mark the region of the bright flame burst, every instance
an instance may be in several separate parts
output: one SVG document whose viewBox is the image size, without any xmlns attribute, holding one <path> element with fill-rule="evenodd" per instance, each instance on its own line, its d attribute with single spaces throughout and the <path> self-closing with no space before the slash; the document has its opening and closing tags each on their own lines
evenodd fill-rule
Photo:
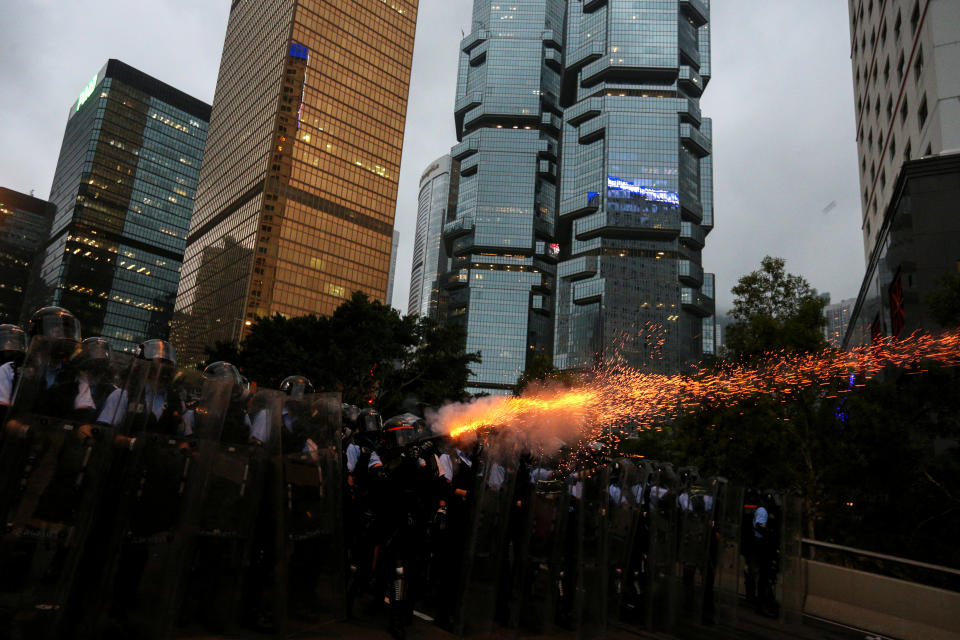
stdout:
<svg viewBox="0 0 960 640">
<path fill-rule="evenodd" d="M 960 366 L 960 330 L 935 335 L 915 334 L 901 340 L 881 339 L 876 344 L 843 352 L 831 350 L 808 354 L 771 353 L 748 364 L 732 365 L 709 371 L 695 367 L 688 373 L 667 376 L 648 373 L 617 363 L 594 370 L 586 382 L 574 388 L 535 388 L 523 397 L 489 396 L 467 403 L 447 405 L 430 419 L 436 429 L 458 439 L 485 430 L 511 430 L 542 446 L 548 438 L 572 444 L 572 440 L 597 439 L 617 428 L 642 429 L 656 428 L 658 422 L 695 410 L 703 403 L 714 405 L 733 404 L 748 397 L 763 394 L 778 394 L 783 401 L 792 393 L 813 387 L 821 387 L 824 398 L 837 398 L 888 366 L 914 368 L 913 373 L 922 373 L 921 361 L 932 361 L 945 366 Z M 859 376 L 859 384 L 845 385 L 852 373 Z"/>
</svg>

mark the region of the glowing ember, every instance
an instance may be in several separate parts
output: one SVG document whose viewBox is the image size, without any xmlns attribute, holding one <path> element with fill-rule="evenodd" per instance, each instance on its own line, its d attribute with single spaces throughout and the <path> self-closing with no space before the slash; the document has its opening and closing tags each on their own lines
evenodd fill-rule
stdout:
<svg viewBox="0 0 960 640">
<path fill-rule="evenodd" d="M 602 438 L 626 430 L 654 428 L 658 422 L 697 409 L 704 401 L 714 405 L 732 404 L 757 394 L 778 394 L 783 402 L 790 394 L 812 387 L 820 387 L 826 399 L 849 392 L 851 373 L 868 379 L 887 366 L 909 367 L 925 360 L 948 366 L 960 365 L 960 331 L 955 330 L 936 335 L 913 335 L 902 340 L 884 339 L 873 345 L 844 352 L 829 350 L 812 354 L 773 353 L 747 364 L 728 365 L 718 370 L 704 371 L 695 368 L 687 373 L 668 376 L 648 373 L 615 362 L 591 372 L 588 381 L 575 388 L 536 388 L 519 398 L 504 396 L 484 397 L 468 403 L 447 405 L 429 419 L 436 430 L 460 438 L 487 429 L 512 431 L 534 446 L 558 445 L 578 440 Z"/>
</svg>

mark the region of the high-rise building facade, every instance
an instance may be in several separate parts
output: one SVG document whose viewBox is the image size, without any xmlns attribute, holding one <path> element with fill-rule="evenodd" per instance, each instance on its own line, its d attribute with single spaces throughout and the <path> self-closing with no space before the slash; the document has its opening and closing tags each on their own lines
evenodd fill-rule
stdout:
<svg viewBox="0 0 960 640">
<path fill-rule="evenodd" d="M 856 297 L 842 300 L 839 302 L 826 305 L 823 311 L 826 322 L 824 329 L 824 337 L 828 344 L 835 348 L 841 349 L 851 317 L 852 313 L 857 301 Z"/>
<path fill-rule="evenodd" d="M 475 1 L 472 33 L 462 41 L 455 115 L 459 143 L 450 154 L 461 162 L 456 217 L 445 224 L 444 234 L 452 266 L 444 281 L 447 296 L 444 316 L 466 323 L 468 351 L 480 351 L 484 361 L 473 370 L 472 391 L 502 392 L 512 387 L 532 354 L 547 352 L 561 369 L 589 368 L 614 351 L 631 364 L 672 372 L 712 351 L 713 308 L 712 276 L 703 272 L 700 254 L 713 223 L 711 121 L 700 114 L 699 99 L 710 77 L 709 3 L 705 0 L 642 3 L 601 0 L 528 0 L 503 4 Z"/>
<path fill-rule="evenodd" d="M 388 283 L 394 217 L 418 0 L 387 0 L 361 3 L 344 0 L 236 0 L 232 3 L 218 79 L 210 130 L 176 306 L 173 339 L 187 360 L 201 359 L 205 343 L 238 340 L 255 318 L 278 313 L 286 315 L 329 314 L 356 290 L 384 302 Z"/>
<path fill-rule="evenodd" d="M 385 297 L 386 305 L 392 305 L 396 271 L 398 250 L 400 239 L 400 235 L 398 231 L 394 230 L 392 238 L 390 257 L 390 262 L 387 291 Z"/>
<path fill-rule="evenodd" d="M 47 240 L 56 209 L 52 203 L 12 190 L 0 187 L 0 323 L 17 323 L 26 319 L 38 305 L 27 297 L 28 286 L 39 274 L 38 252 Z"/>
<path fill-rule="evenodd" d="M 168 336 L 210 113 L 210 106 L 120 61 L 111 59 L 88 83 L 71 106 L 49 200 L 58 208 L 44 252 L 35 299 L 67 307 L 79 318 L 85 335 L 104 335 L 117 349 L 131 350 L 145 338 Z"/>
<path fill-rule="evenodd" d="M 884 218 L 893 198 L 901 167 L 908 160 L 960 150 L 960 2 L 951 0 L 849 0 L 852 66 L 854 86 L 864 246 L 867 262 L 877 245 Z"/>
<path fill-rule="evenodd" d="M 711 76 L 708 2 L 700 0 L 673 2 L 616 2 L 612 1 L 568 2 L 566 50 L 563 87 L 565 106 L 563 128 L 558 236 L 562 256 L 558 269 L 554 363 L 562 369 L 585 368 L 615 353 L 629 364 L 669 373 L 703 357 L 703 320 L 713 315 L 712 278 L 703 272 L 700 253 L 713 222 L 712 190 L 711 121 L 701 116 L 699 99 Z"/>
<path fill-rule="evenodd" d="M 465 324 L 467 352 L 480 352 L 482 362 L 472 367 L 469 392 L 506 393 L 524 371 L 530 353 L 551 352 L 553 327 L 553 293 L 557 247 L 555 242 L 557 167 L 562 112 L 560 102 L 566 0 L 518 0 L 505 3 L 475 1 L 471 33 L 461 41 L 460 62 L 455 108 L 455 126 L 459 142 L 450 153 L 461 165 L 455 217 L 444 224 L 444 237 L 452 268 L 444 277 L 444 319 Z"/>
<path fill-rule="evenodd" d="M 459 176 L 459 164 L 448 155 L 444 155 L 430 164 L 421 176 L 419 191 L 417 221 L 408 304 L 408 313 L 437 318 L 440 296 L 440 277 L 448 271 L 447 256 L 442 237 L 443 225 L 448 217 L 455 218 Z"/>
</svg>

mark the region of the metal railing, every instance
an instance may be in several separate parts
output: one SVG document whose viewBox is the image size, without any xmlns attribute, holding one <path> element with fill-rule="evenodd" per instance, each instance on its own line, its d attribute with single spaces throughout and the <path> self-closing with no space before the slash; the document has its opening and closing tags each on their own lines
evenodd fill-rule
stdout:
<svg viewBox="0 0 960 640">
<path fill-rule="evenodd" d="M 806 538 L 802 538 L 801 542 L 804 548 L 803 557 L 808 559 L 917 583 L 944 589 L 960 592 L 960 569 L 918 561 L 900 557 Z"/>
</svg>

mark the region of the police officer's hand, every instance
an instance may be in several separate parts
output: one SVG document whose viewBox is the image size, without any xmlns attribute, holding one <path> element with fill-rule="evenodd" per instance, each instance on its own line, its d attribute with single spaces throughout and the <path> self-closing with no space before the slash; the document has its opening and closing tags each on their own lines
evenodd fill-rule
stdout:
<svg viewBox="0 0 960 640">
<path fill-rule="evenodd" d="M 7 420 L 6 427 L 5 427 L 7 434 L 13 437 L 25 437 L 29 431 L 29 426 L 26 425 L 15 419 Z"/>
<path fill-rule="evenodd" d="M 77 433 L 78 437 L 82 440 L 88 440 L 93 438 L 94 434 L 94 427 L 89 424 L 83 424 L 78 428 Z"/>
<path fill-rule="evenodd" d="M 133 450 L 136 442 L 136 438 L 134 438 L 122 435 L 116 435 L 114 439 L 114 447 L 118 449 L 124 449 Z"/>
</svg>

